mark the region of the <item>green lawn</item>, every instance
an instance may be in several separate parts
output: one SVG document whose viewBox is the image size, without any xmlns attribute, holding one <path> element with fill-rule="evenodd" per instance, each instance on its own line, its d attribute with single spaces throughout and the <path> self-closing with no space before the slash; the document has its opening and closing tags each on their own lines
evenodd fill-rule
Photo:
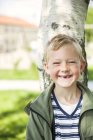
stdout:
<svg viewBox="0 0 93 140">
<path fill-rule="evenodd" d="M 7 70 L 3 69 L 2 71 L 0 68 L 0 79 L 5 79 L 8 80 L 6 79 L 14 80 L 12 79 L 19 80 L 17 79 L 24 80 L 26 79 L 31 80 L 29 79 L 34 80 L 38 80 L 39 78 L 37 68 L 35 64 L 32 64 L 32 67 L 30 69 L 26 70 L 20 70 L 16 69 L 12 70 Z"/>
<path fill-rule="evenodd" d="M 28 118 L 24 111 L 24 108 L 26 104 L 30 101 L 31 101 L 39 95 L 39 93 L 33 92 L 21 91 L 17 91 L 17 90 L 15 91 L 0 91 L 0 140 L 24 140 L 25 138 L 25 130 L 27 129 L 25 129 Z"/>
</svg>

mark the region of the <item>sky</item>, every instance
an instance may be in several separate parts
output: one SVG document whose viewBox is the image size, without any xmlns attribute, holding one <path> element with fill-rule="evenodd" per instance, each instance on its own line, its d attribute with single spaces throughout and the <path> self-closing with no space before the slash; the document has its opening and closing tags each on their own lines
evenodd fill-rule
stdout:
<svg viewBox="0 0 93 140">
<path fill-rule="evenodd" d="M 40 16 L 41 10 L 42 0 L 0 0 L 0 15 L 2 15 L 14 17 L 20 18 L 27 21 L 27 22 L 34 23 L 38 25 L 40 20 Z"/>
<path fill-rule="evenodd" d="M 28 22 L 33 23 L 37 25 L 39 25 L 40 17 L 42 2 L 42 0 L 0 0 L 0 15 L 2 15 L 14 17 L 20 18 L 27 21 Z M 90 5 L 92 5 L 93 7 L 93 0 L 90 0 Z"/>
</svg>

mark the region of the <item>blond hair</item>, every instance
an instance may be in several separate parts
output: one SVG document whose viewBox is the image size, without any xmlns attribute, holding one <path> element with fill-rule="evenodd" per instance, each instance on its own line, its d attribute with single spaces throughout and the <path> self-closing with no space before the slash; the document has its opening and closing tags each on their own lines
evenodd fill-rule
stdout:
<svg viewBox="0 0 93 140">
<path fill-rule="evenodd" d="M 78 42 L 73 38 L 69 36 L 62 34 L 64 35 L 61 34 L 59 34 L 55 36 L 48 42 L 46 48 L 45 46 L 44 55 L 44 62 L 46 62 L 48 58 L 48 52 L 52 50 L 56 51 L 57 50 L 63 46 L 66 45 L 70 44 L 71 45 L 74 47 L 79 55 L 80 59 L 85 62 L 85 60 L 82 53 L 82 49 Z"/>
</svg>

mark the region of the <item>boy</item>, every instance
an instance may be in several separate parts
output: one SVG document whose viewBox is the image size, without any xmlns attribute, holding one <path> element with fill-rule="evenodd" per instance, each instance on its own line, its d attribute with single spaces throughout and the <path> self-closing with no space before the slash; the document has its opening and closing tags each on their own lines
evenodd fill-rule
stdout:
<svg viewBox="0 0 93 140">
<path fill-rule="evenodd" d="M 80 76 L 84 70 L 85 66 L 85 61 L 82 55 L 82 51 L 81 48 L 77 42 L 72 38 L 68 36 L 60 34 L 51 39 L 51 40 L 45 50 L 44 59 L 44 67 L 45 71 L 50 77 L 53 82 L 33 103 L 29 103 L 26 107 L 25 109 L 26 111 L 29 115 L 29 120 L 27 125 L 26 134 L 26 140 L 80 140 L 93 140 L 93 96 L 89 89 L 81 84 L 78 80 Z"/>
</svg>

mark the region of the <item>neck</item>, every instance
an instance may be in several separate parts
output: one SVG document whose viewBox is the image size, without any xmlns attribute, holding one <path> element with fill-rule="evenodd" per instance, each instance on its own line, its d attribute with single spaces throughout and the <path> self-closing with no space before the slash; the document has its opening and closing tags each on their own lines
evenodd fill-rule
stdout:
<svg viewBox="0 0 93 140">
<path fill-rule="evenodd" d="M 77 86 L 78 85 L 75 85 L 69 88 L 61 88 L 63 87 L 59 88 L 55 86 L 54 92 L 57 99 L 61 102 L 63 103 L 61 104 L 67 104 L 68 105 L 76 103 L 79 99 L 80 97 L 80 91 Z"/>
</svg>

